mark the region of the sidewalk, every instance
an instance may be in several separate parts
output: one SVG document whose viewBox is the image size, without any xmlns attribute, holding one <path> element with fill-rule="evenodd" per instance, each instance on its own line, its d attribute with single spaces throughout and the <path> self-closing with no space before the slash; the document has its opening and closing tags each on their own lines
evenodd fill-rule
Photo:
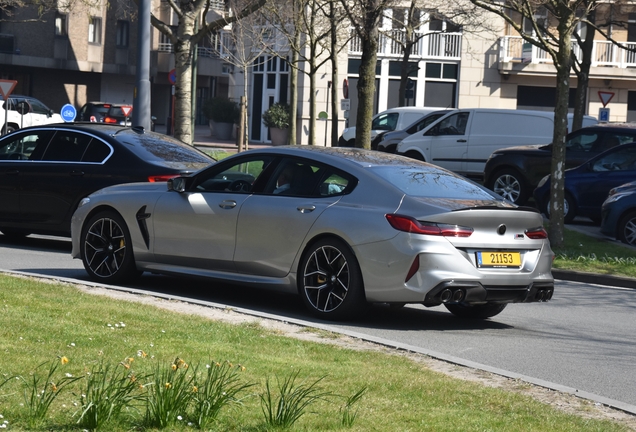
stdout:
<svg viewBox="0 0 636 432">
<path fill-rule="evenodd" d="M 195 129 L 193 143 L 194 147 L 205 147 L 206 149 L 219 150 L 232 153 L 238 151 L 238 147 L 235 140 L 221 140 L 211 135 L 209 126 L 205 125 L 195 125 Z M 258 142 L 248 143 L 248 149 L 252 149 L 268 147 L 270 145 Z M 157 125 L 156 132 L 163 133 L 165 134 L 166 130 L 166 125 Z"/>
</svg>

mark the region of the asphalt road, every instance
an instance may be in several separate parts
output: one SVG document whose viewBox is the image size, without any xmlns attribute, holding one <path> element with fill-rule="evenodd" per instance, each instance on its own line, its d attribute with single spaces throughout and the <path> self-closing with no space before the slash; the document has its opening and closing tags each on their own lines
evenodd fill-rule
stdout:
<svg viewBox="0 0 636 432">
<path fill-rule="evenodd" d="M 428 308 L 411 305 L 398 310 L 376 305 L 363 319 L 347 323 L 327 323 L 309 318 L 298 296 L 281 294 L 197 280 L 187 280 L 145 274 L 132 288 L 151 291 L 161 294 L 217 303 L 261 314 L 272 314 L 285 320 L 323 327 L 406 349 L 411 349 L 465 365 L 481 367 L 508 376 L 518 376 L 529 381 L 557 388 L 561 386 L 567 390 L 636 413 L 636 375 L 633 368 L 636 355 L 636 290 L 603 286 L 576 282 L 558 281 L 553 299 L 547 303 L 509 305 L 500 315 L 485 321 L 462 321 L 449 314 L 444 307 Z M 70 258 L 70 240 L 32 236 L 20 242 L 11 242 L 0 235 L 0 268 L 4 269 L 88 281 L 81 262 Z"/>
</svg>

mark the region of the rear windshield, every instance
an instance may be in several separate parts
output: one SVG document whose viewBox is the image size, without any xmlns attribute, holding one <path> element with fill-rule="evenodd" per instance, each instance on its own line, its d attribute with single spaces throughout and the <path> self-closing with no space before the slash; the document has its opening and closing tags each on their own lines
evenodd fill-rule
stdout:
<svg viewBox="0 0 636 432">
<path fill-rule="evenodd" d="M 424 165 L 411 167 L 397 166 L 377 166 L 370 169 L 409 196 L 420 197 L 460 199 L 484 199 L 489 200 L 497 198 L 495 194 L 471 181 L 450 172 L 433 167 Z"/>
<path fill-rule="evenodd" d="M 158 162 L 162 161 L 173 162 L 198 163 L 210 164 L 215 161 L 204 153 L 193 147 L 171 137 L 165 135 L 149 132 L 143 134 L 139 134 L 129 129 L 124 129 L 115 135 L 115 138 L 126 145 L 127 147 L 141 158 L 149 162 Z"/>
</svg>

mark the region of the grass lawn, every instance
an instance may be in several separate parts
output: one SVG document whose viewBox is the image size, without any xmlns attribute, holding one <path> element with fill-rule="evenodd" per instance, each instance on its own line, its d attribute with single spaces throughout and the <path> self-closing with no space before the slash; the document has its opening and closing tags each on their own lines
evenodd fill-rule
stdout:
<svg viewBox="0 0 636 432">
<path fill-rule="evenodd" d="M 0 389 L 0 413 L 9 430 L 83 430 L 89 428 L 77 423 L 82 413 L 90 408 L 88 401 L 99 389 L 114 390 L 106 400 L 114 400 L 129 386 L 128 398 L 119 404 L 120 412 L 99 426 L 108 431 L 152 430 L 193 431 L 204 408 L 194 402 L 202 399 L 206 371 L 225 370 L 235 385 L 250 387 L 232 387 L 231 381 L 223 381 L 219 395 L 238 389 L 208 424 L 206 430 L 258 432 L 284 429 L 266 421 L 265 412 L 274 417 L 283 409 L 298 409 L 301 416 L 286 429 L 296 431 L 619 431 L 630 429 L 616 422 L 565 413 L 519 392 L 508 391 L 450 377 L 404 356 L 380 351 L 360 350 L 288 337 L 258 324 L 228 324 L 198 316 L 181 314 L 149 305 L 90 294 L 73 286 L 0 275 L 0 350 L 0 372 L 7 381 Z M 44 414 L 39 416 L 37 410 L 47 398 L 52 399 Z M 187 404 L 171 410 L 170 403 L 184 397 Z M 162 413 L 167 417 L 163 424 L 152 421 Z M 109 382 L 100 381 L 99 377 L 114 378 Z M 358 401 L 350 398 L 363 391 Z"/>
</svg>

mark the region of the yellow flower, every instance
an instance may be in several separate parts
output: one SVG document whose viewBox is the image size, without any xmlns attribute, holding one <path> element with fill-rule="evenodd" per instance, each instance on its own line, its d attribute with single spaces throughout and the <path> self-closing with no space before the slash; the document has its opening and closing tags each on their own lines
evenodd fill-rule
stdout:
<svg viewBox="0 0 636 432">
<path fill-rule="evenodd" d="M 54 384 L 56 383 L 51 383 L 51 387 L 53 392 L 57 392 L 58 389 L 56 385 Z"/>
<path fill-rule="evenodd" d="M 60 359 L 61 364 L 65 365 L 66 364 L 69 362 L 68 358 L 66 356 L 62 356 Z"/>
<path fill-rule="evenodd" d="M 198 388 L 195 386 L 194 385 L 192 390 L 195 394 L 196 393 L 198 392 Z"/>
<path fill-rule="evenodd" d="M 186 369 L 190 366 L 186 363 L 184 363 L 182 367 L 185 369 Z"/>
<path fill-rule="evenodd" d="M 241 365 L 238 366 L 240 366 L 240 370 L 243 371 L 247 370 L 245 369 L 247 368 Z"/>
<path fill-rule="evenodd" d="M 131 374 L 130 379 L 133 383 L 134 382 L 137 380 L 136 376 L 132 375 Z"/>
<path fill-rule="evenodd" d="M 218 361 L 215 365 L 218 367 L 222 366 L 221 365 Z"/>
<path fill-rule="evenodd" d="M 173 386 L 169 383 L 165 383 L 164 387 L 167 389 L 171 388 Z"/>
<path fill-rule="evenodd" d="M 134 358 L 132 357 L 130 357 L 127 359 L 129 363 L 132 363 L 134 360 Z"/>
<path fill-rule="evenodd" d="M 145 351 L 141 350 L 138 351 L 138 356 L 143 357 L 141 358 L 145 358 L 147 357 L 147 353 Z"/>
<path fill-rule="evenodd" d="M 172 364 L 171 368 L 172 368 L 173 371 L 177 369 L 177 365 L 176 364 Z"/>
<path fill-rule="evenodd" d="M 126 363 L 122 362 L 120 363 L 124 368 L 129 369 L 130 369 L 130 365 Z"/>
</svg>

